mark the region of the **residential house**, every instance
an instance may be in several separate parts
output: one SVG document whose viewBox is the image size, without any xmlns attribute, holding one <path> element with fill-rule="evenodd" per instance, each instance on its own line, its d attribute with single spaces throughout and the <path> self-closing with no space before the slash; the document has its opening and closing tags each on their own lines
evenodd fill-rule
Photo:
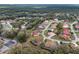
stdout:
<svg viewBox="0 0 79 59">
<path fill-rule="evenodd" d="M 64 23 L 63 26 L 63 38 L 67 40 L 70 39 L 70 34 L 69 25 L 66 23 Z"/>
<path fill-rule="evenodd" d="M 56 41 L 48 40 L 46 40 L 45 44 L 45 48 L 48 49 L 53 49 L 57 48 L 58 44 Z"/>
<path fill-rule="evenodd" d="M 43 41 L 42 37 L 40 36 L 35 36 L 33 41 L 32 39 L 32 44 L 37 45 L 35 46 L 39 46 Z"/>
<path fill-rule="evenodd" d="M 52 29 L 56 29 L 57 23 L 52 23 L 50 28 Z"/>
<path fill-rule="evenodd" d="M 48 32 L 48 35 L 51 36 L 55 36 L 56 34 L 52 32 Z"/>
<path fill-rule="evenodd" d="M 39 36 L 40 33 L 36 30 L 32 32 L 31 35 L 34 36 Z"/>
<path fill-rule="evenodd" d="M 76 26 L 75 27 L 78 32 L 79 30 L 79 23 L 78 23 L 74 25 Z"/>
<path fill-rule="evenodd" d="M 69 28 L 69 25 L 66 23 L 64 23 L 63 26 L 63 28 Z"/>
</svg>

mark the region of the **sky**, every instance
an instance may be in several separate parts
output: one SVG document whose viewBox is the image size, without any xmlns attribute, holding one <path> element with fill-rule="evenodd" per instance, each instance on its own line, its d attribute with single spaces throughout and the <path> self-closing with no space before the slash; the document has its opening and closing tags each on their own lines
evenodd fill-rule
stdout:
<svg viewBox="0 0 79 59">
<path fill-rule="evenodd" d="M 79 4 L 79 0 L 0 0 L 0 4 Z"/>
</svg>

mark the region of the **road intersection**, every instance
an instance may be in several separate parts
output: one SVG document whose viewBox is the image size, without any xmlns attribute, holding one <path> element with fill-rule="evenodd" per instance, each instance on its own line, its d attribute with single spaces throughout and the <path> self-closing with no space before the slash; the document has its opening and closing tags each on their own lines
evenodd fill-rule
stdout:
<svg viewBox="0 0 79 59">
<path fill-rule="evenodd" d="M 50 20 L 49 23 L 46 27 L 42 32 L 42 35 L 44 40 L 47 39 L 58 42 L 60 45 L 60 42 L 67 43 L 72 43 L 76 46 L 75 47 L 79 46 L 75 43 L 78 41 L 79 41 L 79 38 L 77 36 L 73 27 L 73 25 L 77 23 L 77 21 L 75 21 L 72 23 L 70 23 L 70 25 L 71 33 L 72 31 L 75 38 L 75 40 L 67 41 L 60 40 L 56 39 L 53 39 L 50 37 L 45 36 L 44 32 L 45 34 L 45 32 L 49 27 L 52 23 Z M 57 23 L 58 23 L 58 22 L 57 21 Z"/>
</svg>

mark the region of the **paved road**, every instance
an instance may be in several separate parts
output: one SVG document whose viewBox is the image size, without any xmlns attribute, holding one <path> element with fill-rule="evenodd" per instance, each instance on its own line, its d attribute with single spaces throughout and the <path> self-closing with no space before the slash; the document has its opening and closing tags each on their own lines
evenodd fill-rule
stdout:
<svg viewBox="0 0 79 59">
<path fill-rule="evenodd" d="M 53 22 L 49 22 L 49 23 L 45 29 L 43 30 L 42 35 L 45 41 L 45 39 L 47 39 L 58 42 L 60 44 L 61 41 L 64 43 L 71 43 L 75 44 L 75 47 L 79 46 L 75 43 L 78 41 L 79 41 L 79 39 L 76 34 L 73 28 L 73 24 L 78 23 L 76 21 L 70 24 L 71 32 L 73 32 L 73 34 L 75 38 L 75 40 L 70 41 L 72 42 L 68 41 L 65 41 L 55 39 L 57 40 L 53 39 L 50 38 L 52 37 L 46 37 L 44 34 L 44 33 L 48 28 L 51 24 Z"/>
<path fill-rule="evenodd" d="M 53 39 L 55 40 L 51 39 L 51 37 L 46 37 L 44 33 L 45 33 L 45 32 L 52 23 L 51 21 L 50 21 L 46 28 L 42 31 L 42 35 L 45 41 L 45 39 L 48 39 L 54 41 L 60 42 L 61 41 L 65 43 L 71 43 L 68 41 L 57 40 Z"/>
<path fill-rule="evenodd" d="M 73 25 L 77 23 L 76 21 L 70 24 L 71 32 L 73 32 L 73 34 L 75 38 L 76 41 L 78 39 L 76 34 L 73 28 Z"/>
<path fill-rule="evenodd" d="M 45 32 L 52 23 L 52 21 L 49 22 L 49 23 L 42 32 L 42 35 L 45 41 L 46 37 L 47 38 L 44 34 Z"/>
<path fill-rule="evenodd" d="M 78 38 L 76 33 L 75 32 L 74 27 L 73 29 L 73 25 L 77 23 L 77 21 L 72 22 L 74 23 L 71 23 L 70 29 L 71 27 L 71 33 L 72 31 L 75 38 L 76 39 L 71 41 L 74 43 L 76 42 L 79 41 L 79 38 Z"/>
<path fill-rule="evenodd" d="M 57 40 L 53 39 L 55 40 L 51 39 L 51 37 L 46 37 L 44 33 L 45 33 L 45 32 L 52 23 L 51 20 L 48 25 L 46 27 L 42 32 L 42 37 L 43 35 L 44 40 L 47 39 L 54 41 L 60 42 L 61 40 Z M 62 42 L 67 43 L 71 43 L 67 41 L 62 41 Z"/>
</svg>

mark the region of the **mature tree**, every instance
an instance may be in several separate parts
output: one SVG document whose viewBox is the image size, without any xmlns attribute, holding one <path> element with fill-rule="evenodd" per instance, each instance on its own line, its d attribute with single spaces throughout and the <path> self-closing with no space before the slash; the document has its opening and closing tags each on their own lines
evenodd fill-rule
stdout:
<svg viewBox="0 0 79 59">
<path fill-rule="evenodd" d="M 13 39 L 17 36 L 18 30 L 16 29 L 15 29 L 8 31 L 4 31 L 2 35 L 3 36 L 7 38 Z"/>
<path fill-rule="evenodd" d="M 60 23 L 57 25 L 57 34 L 60 34 L 61 33 L 63 29 L 62 26 L 64 24 Z"/>
<path fill-rule="evenodd" d="M 28 35 L 25 30 L 21 30 L 17 35 L 17 40 L 21 43 L 26 42 L 26 41 L 28 37 Z"/>
</svg>

